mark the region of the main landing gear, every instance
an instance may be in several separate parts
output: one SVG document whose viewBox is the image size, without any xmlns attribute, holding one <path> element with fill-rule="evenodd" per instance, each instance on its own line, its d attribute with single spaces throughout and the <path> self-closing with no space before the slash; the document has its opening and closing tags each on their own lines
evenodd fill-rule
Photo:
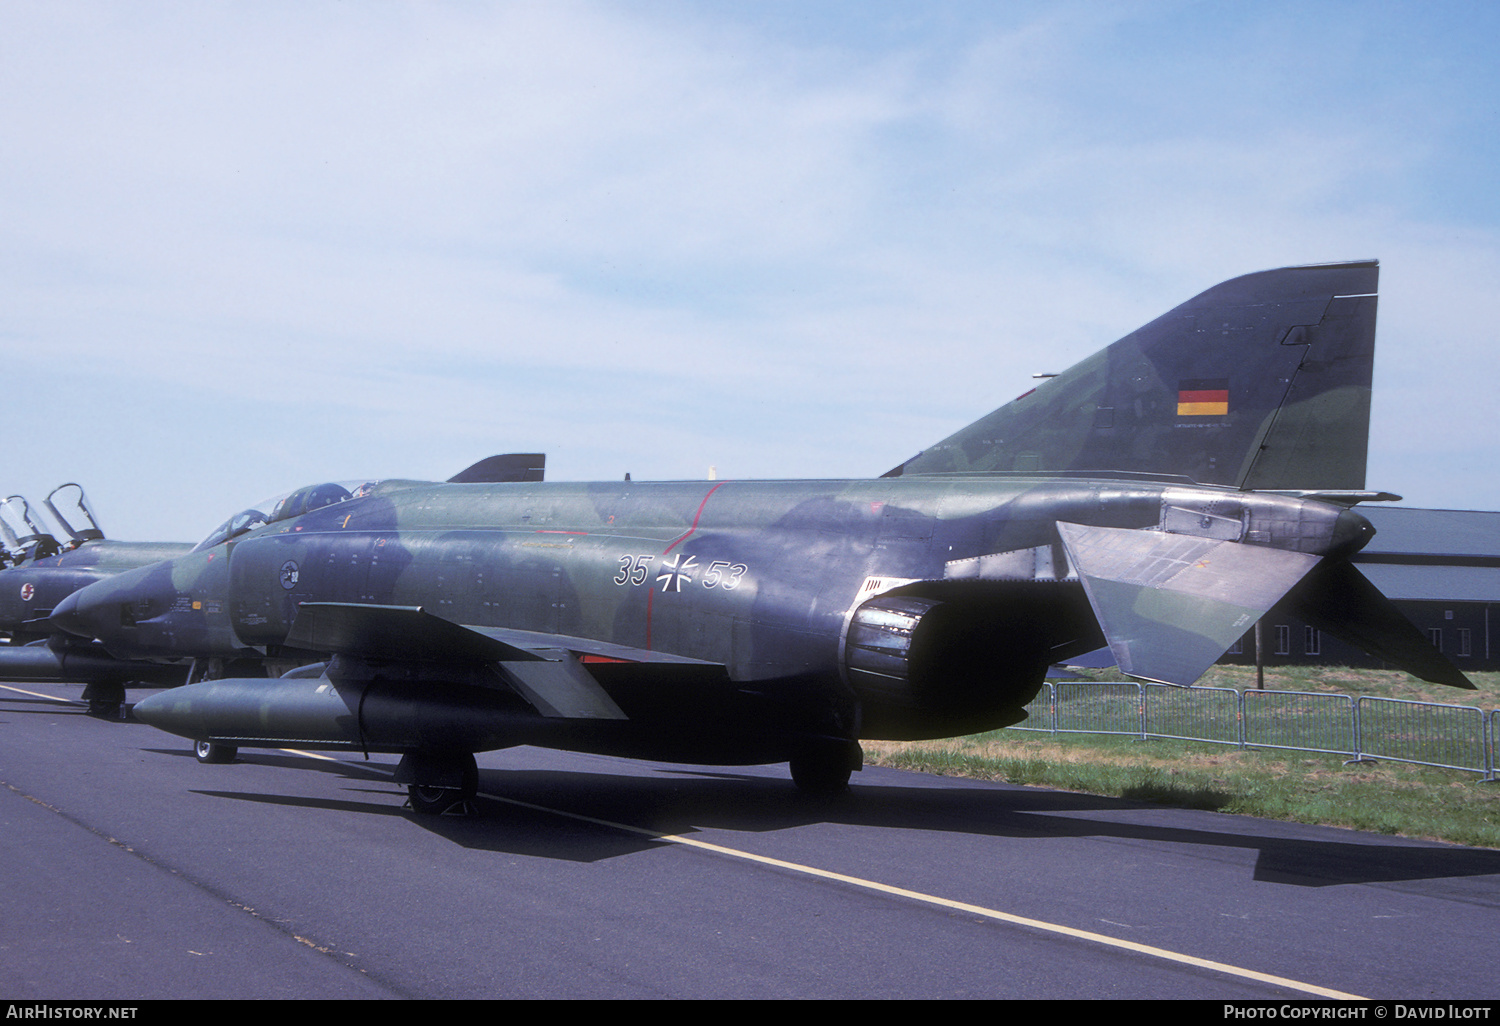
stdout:
<svg viewBox="0 0 1500 1026">
<path fill-rule="evenodd" d="M 394 780 L 408 785 L 408 803 L 413 812 L 424 815 L 440 815 L 468 805 L 477 794 L 478 776 L 477 764 L 472 753 L 445 754 L 407 753 L 398 765 Z"/>
<path fill-rule="evenodd" d="M 122 718 L 126 694 L 124 686 L 118 683 L 102 683 L 97 682 L 86 685 L 81 697 L 87 704 L 87 716 L 108 720 L 118 720 Z"/>
<path fill-rule="evenodd" d="M 862 750 L 857 741 L 829 738 L 815 738 L 802 743 L 793 753 L 789 763 L 791 776 L 798 789 L 806 793 L 824 795 L 838 794 L 847 790 L 851 774 L 862 767 Z"/>
</svg>

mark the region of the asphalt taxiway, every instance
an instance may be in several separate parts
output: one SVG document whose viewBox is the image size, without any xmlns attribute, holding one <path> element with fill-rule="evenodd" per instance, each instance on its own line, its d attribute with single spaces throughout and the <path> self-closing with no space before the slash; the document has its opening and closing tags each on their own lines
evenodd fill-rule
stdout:
<svg viewBox="0 0 1500 1026">
<path fill-rule="evenodd" d="M 1498 995 L 1500 852 L 874 768 L 858 773 L 848 796 L 822 801 L 800 795 L 780 767 L 686 767 L 523 749 L 480 755 L 480 796 L 473 816 L 423 817 L 404 809 L 404 789 L 389 781 L 395 758 L 245 750 L 234 765 L 198 765 L 185 742 L 140 724 L 87 718 L 73 686 L 0 685 L 0 999 L 298 998 L 1081 997 L 1289 1000 L 1325 997 L 1488 1000 Z"/>
</svg>

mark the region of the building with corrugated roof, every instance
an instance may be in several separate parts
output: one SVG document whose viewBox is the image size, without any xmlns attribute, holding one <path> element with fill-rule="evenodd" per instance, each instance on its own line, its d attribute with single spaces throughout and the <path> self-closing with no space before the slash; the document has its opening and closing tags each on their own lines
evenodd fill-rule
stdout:
<svg viewBox="0 0 1500 1026">
<path fill-rule="evenodd" d="M 1500 670 L 1500 512 L 1425 509 L 1372 505 L 1358 507 L 1378 533 L 1353 560 L 1358 569 L 1462 670 Z M 1292 618 L 1276 606 L 1263 618 L 1264 664 L 1306 663 L 1382 667 L 1380 660 Z M 1221 662 L 1254 663 L 1254 633 L 1246 635 Z"/>
</svg>

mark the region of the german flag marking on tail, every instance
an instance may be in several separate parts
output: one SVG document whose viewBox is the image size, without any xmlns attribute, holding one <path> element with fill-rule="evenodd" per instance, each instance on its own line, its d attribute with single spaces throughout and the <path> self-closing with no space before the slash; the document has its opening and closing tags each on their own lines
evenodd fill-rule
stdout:
<svg viewBox="0 0 1500 1026">
<path fill-rule="evenodd" d="M 1180 381 L 1177 411 L 1178 416 L 1226 416 L 1229 412 L 1229 390 L 1228 379 L 1186 379 Z"/>
</svg>

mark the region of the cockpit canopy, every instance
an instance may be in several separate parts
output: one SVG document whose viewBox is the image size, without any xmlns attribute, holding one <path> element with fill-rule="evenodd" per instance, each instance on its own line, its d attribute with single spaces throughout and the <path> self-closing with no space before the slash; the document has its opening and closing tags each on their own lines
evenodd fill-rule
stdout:
<svg viewBox="0 0 1500 1026">
<path fill-rule="evenodd" d="M 70 538 L 69 545 L 75 547 L 83 542 L 103 539 L 105 536 L 81 486 L 73 481 L 58 486 L 44 499 L 44 505 L 56 522 Z"/>
<path fill-rule="evenodd" d="M 331 505 L 349 500 L 354 497 L 353 490 L 337 482 L 331 482 L 298 489 L 279 501 L 272 511 L 269 522 L 276 522 Z"/>
<path fill-rule="evenodd" d="M 261 526 L 293 518 L 315 510 L 365 496 L 373 492 L 380 481 L 347 481 L 321 483 L 274 496 L 241 511 L 222 523 L 194 548 L 194 552 L 206 550 Z"/>
<path fill-rule="evenodd" d="M 25 498 L 19 495 L 12 495 L 0 502 L 0 542 L 5 549 L 8 561 L 15 563 L 52 556 L 61 550 L 55 538 L 36 522 Z"/>
</svg>

